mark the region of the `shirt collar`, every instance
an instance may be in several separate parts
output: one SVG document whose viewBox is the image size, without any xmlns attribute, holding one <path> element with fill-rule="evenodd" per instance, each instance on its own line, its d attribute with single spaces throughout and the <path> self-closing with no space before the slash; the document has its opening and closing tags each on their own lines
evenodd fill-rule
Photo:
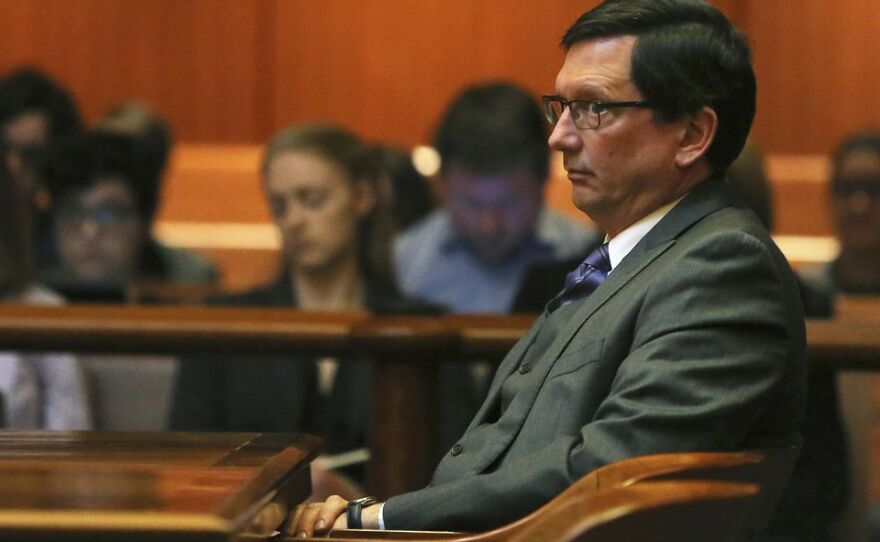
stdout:
<svg viewBox="0 0 880 542">
<path fill-rule="evenodd" d="M 628 227 L 611 239 L 605 238 L 608 244 L 609 258 L 612 270 L 617 266 L 648 232 L 656 226 L 669 211 L 682 200 L 684 196 L 656 210 Z"/>
</svg>

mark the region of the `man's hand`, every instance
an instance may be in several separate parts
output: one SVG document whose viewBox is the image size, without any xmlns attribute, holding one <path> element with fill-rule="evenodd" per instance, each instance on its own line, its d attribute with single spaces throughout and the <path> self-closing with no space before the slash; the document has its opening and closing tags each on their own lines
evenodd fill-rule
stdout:
<svg viewBox="0 0 880 542">
<path fill-rule="evenodd" d="M 299 537 L 309 537 L 326 533 L 334 529 L 347 529 L 347 520 L 345 514 L 348 501 L 334 494 L 323 502 L 307 504 L 297 507 L 287 533 Z M 367 507 L 362 510 L 362 524 L 365 529 L 378 529 L 378 514 L 381 504 L 378 503 Z"/>
</svg>

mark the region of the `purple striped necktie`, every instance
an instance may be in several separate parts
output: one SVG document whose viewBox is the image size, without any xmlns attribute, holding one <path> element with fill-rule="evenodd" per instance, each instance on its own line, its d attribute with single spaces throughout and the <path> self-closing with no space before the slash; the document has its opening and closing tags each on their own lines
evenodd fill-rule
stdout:
<svg viewBox="0 0 880 542">
<path fill-rule="evenodd" d="M 589 254 L 581 264 L 566 276 L 564 288 L 557 298 L 560 307 L 588 296 L 604 281 L 611 270 L 611 266 L 608 248 L 608 244 L 604 243 Z"/>
</svg>

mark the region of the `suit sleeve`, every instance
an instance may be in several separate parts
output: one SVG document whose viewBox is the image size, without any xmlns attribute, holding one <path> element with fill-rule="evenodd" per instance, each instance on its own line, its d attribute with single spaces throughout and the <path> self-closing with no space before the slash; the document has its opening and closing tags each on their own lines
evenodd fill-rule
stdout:
<svg viewBox="0 0 880 542">
<path fill-rule="evenodd" d="M 787 360 L 803 346 L 803 328 L 793 324 L 799 301 L 779 273 L 778 262 L 767 246 L 746 233 L 730 232 L 714 234 L 682 251 L 670 267 L 644 269 L 656 275 L 641 301 L 631 332 L 633 341 L 622 357 L 608 395 L 601 403 L 594 418 L 573 434 L 551 440 L 531 454 L 504 461 L 499 468 L 389 499 L 383 511 L 387 528 L 481 530 L 497 527 L 533 511 L 585 474 L 605 464 L 633 456 L 662 452 L 734 449 L 765 433 L 769 438 L 803 415 L 803 411 L 782 409 L 774 415 L 773 401 L 786 392 L 785 379 L 803 377 L 802 371 L 788 367 Z M 797 404 L 798 398 L 780 404 Z"/>
<path fill-rule="evenodd" d="M 170 420 L 170 430 L 201 431 L 219 431 L 228 430 L 225 396 L 225 365 L 204 355 L 192 355 L 180 360 L 179 368 L 175 382 Z"/>
</svg>

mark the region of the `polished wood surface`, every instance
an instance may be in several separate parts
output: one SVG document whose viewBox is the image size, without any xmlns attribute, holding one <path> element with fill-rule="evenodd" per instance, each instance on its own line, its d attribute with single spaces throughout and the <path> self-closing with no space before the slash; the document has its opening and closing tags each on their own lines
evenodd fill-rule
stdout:
<svg viewBox="0 0 880 542">
<path fill-rule="evenodd" d="M 317 455 L 321 443 L 313 437 L 292 435 L 149 433 L 33 432 L 1 432 L 0 437 L 0 540 L 226 540 L 232 535 L 252 528 L 253 523 L 273 515 L 279 522 L 292 507 L 310 494 L 309 462 Z"/>
<path fill-rule="evenodd" d="M 301 312 L 286 309 L 279 309 L 177 306 L 138 307 L 110 305 L 53 307 L 24 305 L 3 305 L 0 309 L 0 346 L 22 350 L 147 353 L 226 352 L 252 353 L 301 351 L 334 354 L 351 350 L 350 340 L 352 324 L 369 318 L 366 313 L 351 312 L 343 313 Z"/>
<path fill-rule="evenodd" d="M 279 309 L 214 307 L 77 306 L 55 307 L 4 304 L 0 309 L 0 346 L 11 349 L 146 353 L 173 353 L 203 351 L 258 353 L 299 351 L 338 354 L 349 352 L 371 352 L 379 363 L 385 360 L 399 363 L 402 355 L 407 363 L 436 363 L 438 357 L 446 361 L 499 360 L 528 329 L 534 320 L 534 315 L 514 315 L 372 316 L 365 312 L 313 312 Z M 880 324 L 867 318 L 847 318 L 835 320 L 811 320 L 807 322 L 808 347 L 812 357 L 837 369 L 880 370 Z"/>
<path fill-rule="evenodd" d="M 530 326 L 533 316 L 450 315 L 437 317 L 419 316 L 371 316 L 365 313 L 314 313 L 280 309 L 257 309 L 186 307 L 133 307 L 101 306 L 43 307 L 0 305 L 0 347 L 5 349 L 110 352 L 168 353 L 200 351 L 245 353 L 243 364 L 265 352 L 303 352 L 336 355 L 367 355 L 376 362 L 377 377 L 372 384 L 374 403 L 374 424 L 369 434 L 373 458 L 369 465 L 370 487 L 382 497 L 422 487 L 436 462 L 432 421 L 437 410 L 437 370 L 438 362 L 498 361 Z M 811 362 L 825 364 L 837 370 L 880 371 L 880 324 L 861 320 L 809 321 L 807 329 Z M 399 446 L 400 441 L 410 443 L 406 448 Z"/>
<path fill-rule="evenodd" d="M 373 533 L 357 530 L 336 530 L 332 535 L 332 539 L 346 540 L 354 538 L 368 538 L 380 540 L 453 540 L 457 542 L 476 540 L 483 542 L 500 542 L 524 537 L 534 524 L 542 522 L 544 517 L 557 515 L 557 511 L 592 498 L 599 493 L 648 482 L 679 480 L 709 480 L 753 484 L 762 490 L 750 507 L 751 513 L 742 519 L 749 532 L 765 526 L 768 518 L 767 510 L 772 510 L 796 457 L 797 448 L 789 449 L 749 451 L 725 453 L 670 453 L 635 457 L 606 465 L 587 474 L 537 510 L 505 526 L 478 534 L 436 532 L 386 531 Z"/>
</svg>

